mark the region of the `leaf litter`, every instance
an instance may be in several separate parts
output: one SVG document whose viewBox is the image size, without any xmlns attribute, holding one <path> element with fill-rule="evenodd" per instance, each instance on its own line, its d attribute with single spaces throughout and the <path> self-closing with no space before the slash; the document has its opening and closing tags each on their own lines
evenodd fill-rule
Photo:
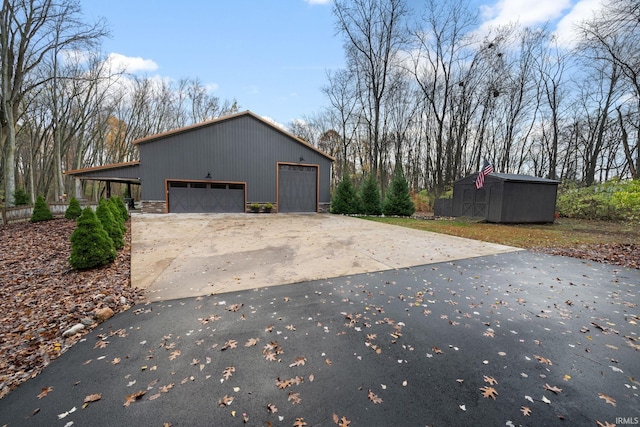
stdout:
<svg viewBox="0 0 640 427">
<path fill-rule="evenodd" d="M 525 298 L 520 297 L 517 292 L 522 292 L 517 286 L 510 289 L 490 304 L 479 303 L 468 297 L 466 301 L 461 298 L 463 291 L 447 289 L 445 284 L 442 288 L 429 283 L 417 290 L 411 289 L 398 292 L 394 300 L 405 305 L 404 311 L 409 316 L 414 313 L 424 316 L 431 313 L 439 304 L 440 310 L 444 306 L 450 307 L 450 311 L 445 313 L 436 311 L 438 317 L 432 317 L 444 326 L 451 328 L 464 327 L 468 328 L 476 322 L 485 326 L 490 325 L 490 329 L 480 329 L 479 336 L 486 335 L 491 331 L 491 337 L 497 339 L 500 335 L 494 331 L 500 331 L 500 319 L 502 315 L 497 311 L 506 310 L 516 304 L 528 308 L 535 306 L 535 299 L 529 295 Z M 362 337 L 362 343 L 375 351 L 368 357 L 375 357 L 385 353 L 391 349 L 396 348 L 408 354 L 415 348 L 417 344 L 403 342 L 405 333 L 403 326 L 411 324 L 411 318 L 395 319 L 391 317 L 395 312 L 392 308 L 393 291 L 389 288 L 384 291 L 390 295 L 385 306 L 385 294 L 381 291 L 377 294 L 367 290 L 365 286 L 356 285 L 353 289 L 357 292 L 362 292 L 369 309 L 353 310 L 346 316 L 347 322 L 344 326 L 346 330 L 352 330 L 350 334 L 337 328 L 336 337 L 344 336 L 351 337 L 355 334 Z M 280 357 L 291 344 L 292 336 L 281 345 L 278 341 L 266 339 L 269 344 L 265 345 L 261 350 L 251 348 L 271 333 L 274 338 L 282 328 L 290 332 L 295 332 L 306 328 L 301 320 L 290 319 L 296 322 L 281 323 L 276 328 L 276 320 L 264 327 L 264 335 L 252 338 L 238 337 L 228 339 L 220 348 L 221 350 L 236 349 L 239 341 L 244 343 L 245 351 L 255 351 L 255 355 L 261 359 L 265 367 L 269 366 L 266 362 L 278 362 Z M 324 381 L 327 371 L 318 370 L 318 363 L 308 362 L 306 356 L 297 356 L 288 367 L 305 370 L 304 375 L 284 379 L 275 376 L 277 388 L 288 389 L 285 393 L 286 401 L 305 408 L 304 391 L 304 376 L 308 378 L 310 384 L 313 379 Z M 559 301 L 558 308 L 544 309 L 544 316 L 539 319 L 553 319 L 554 315 L 559 319 L 569 319 L 572 311 L 587 303 L 578 298 L 572 297 L 569 304 L 566 298 Z M 197 367 L 202 364 L 191 362 L 204 359 L 192 358 L 190 354 L 186 354 L 184 359 L 180 358 L 181 350 L 175 347 L 180 343 L 178 338 L 168 338 L 161 343 L 166 348 L 172 361 L 176 363 L 191 364 Z M 484 398 L 489 399 L 487 404 L 499 397 L 498 390 L 494 386 L 498 383 L 493 376 L 486 375 L 482 378 L 488 385 L 480 389 Z M 250 320 L 255 310 L 251 312 L 250 304 L 245 301 L 226 306 L 221 304 L 221 308 L 225 310 L 229 316 L 243 309 L 246 320 Z M 596 319 L 589 325 L 604 334 L 615 335 L 621 335 L 618 327 L 614 327 L 601 320 Z M 547 373 L 539 378 L 543 378 L 554 373 L 548 370 L 556 368 L 556 364 L 550 362 L 555 353 L 541 353 L 544 357 L 537 354 L 532 355 L 541 365 L 546 367 Z M 225 318 L 224 311 L 214 314 L 197 317 L 198 323 L 209 330 L 212 324 Z M 442 348 L 450 347 L 457 351 L 459 347 L 445 342 L 435 342 L 430 344 L 429 349 L 435 354 L 443 354 Z M 539 383 L 544 389 L 562 397 L 563 389 L 553 385 L 551 375 L 546 383 Z M 324 331 L 329 327 L 334 329 L 338 326 L 326 321 L 318 321 L 310 316 L 307 320 L 312 320 L 311 324 Z M 124 406 L 128 406 L 141 398 L 147 392 L 143 390 L 127 395 Z M 367 394 L 367 399 L 376 405 L 381 405 L 384 400 L 369 388 Z M 158 392 L 147 399 L 154 400 L 162 393 L 168 393 L 174 386 L 173 382 L 158 388 Z M 530 407 L 525 405 L 519 405 L 513 408 L 523 416 L 533 417 Z M 223 406 L 227 406 L 234 402 L 235 397 L 226 393 L 219 401 Z M 599 393 L 598 397 L 612 406 L 616 406 L 616 400 L 604 393 Z M 231 366 L 227 366 L 222 374 L 226 381 L 230 379 L 235 371 L 230 370 Z M 334 424 L 348 426 L 350 422 L 346 417 L 340 416 L 337 423 L 333 418 Z M 411 363 L 411 358 L 406 355 L 396 358 L 400 364 Z M 268 413 L 273 413 L 277 411 L 275 404 L 264 402 Z M 105 339 L 100 339 L 96 350 L 107 348 L 109 342 Z M 512 328 L 511 333 L 516 341 L 520 340 L 518 328 Z M 567 381 L 572 377 L 563 373 L 554 377 Z M 491 366 L 498 361 L 489 358 L 481 363 Z M 197 344 L 207 344 L 206 335 L 200 336 Z M 625 335 L 624 339 L 627 344 L 635 344 L 635 340 Z M 345 297 L 341 299 L 344 304 L 353 304 L 351 298 Z M 335 364 L 323 355 L 326 367 Z M 621 346 L 613 346 L 607 342 L 606 347 L 612 350 L 617 350 Z M 341 356 L 332 357 L 337 364 L 341 364 Z M 195 376 L 186 376 L 185 381 L 196 381 Z M 210 362 L 218 363 L 217 356 L 213 358 L 206 356 Z M 497 292 L 496 288 L 487 289 L 487 295 Z M 332 291 L 348 295 L 343 289 L 335 289 Z M 545 340 L 535 339 L 536 345 L 540 346 Z M 444 298 L 441 294 L 445 290 L 452 292 Z M 467 406 L 456 403 L 456 409 L 459 410 Z M 373 302 L 377 296 L 381 300 L 374 303 L 367 302 L 370 298 Z M 501 357 L 506 357 L 506 353 L 501 351 L 496 353 Z M 299 346 L 291 353 L 300 355 Z M 388 288 L 397 284 L 389 282 L 385 283 Z M 315 293 L 320 300 L 325 299 L 320 293 Z M 295 422 L 305 422 L 303 418 L 298 417 Z M 210 348 L 215 348 L 217 344 L 209 342 Z M 610 367 L 615 373 L 619 368 L 615 366 Z M 241 410 L 237 410 L 244 417 L 249 417 Z M 542 402 L 549 402 L 547 398 L 543 395 Z M 481 281 L 477 279 L 473 282 L 477 286 Z M 635 321 L 633 318 L 628 324 L 633 326 Z M 459 382 L 461 387 L 466 387 L 466 383 Z M 472 310 L 461 308 L 465 304 Z M 385 312 L 390 314 L 386 317 L 380 316 Z M 306 400 L 308 405 L 314 405 L 310 400 Z M 118 364 L 123 364 L 122 359 L 118 358 Z M 388 331 L 384 332 L 383 327 L 389 327 Z M 460 346 L 460 352 L 464 352 L 464 347 Z M 450 352 L 447 357 L 451 357 L 454 352 Z M 534 415 L 538 416 L 541 411 L 537 411 Z M 449 279 L 443 283 L 452 283 Z M 358 360 L 362 360 L 362 356 L 358 355 Z M 331 414 L 341 413 L 337 410 Z M 236 313 L 234 319 L 239 320 Z M 275 366 L 284 366 L 277 363 Z M 403 381 L 402 386 L 407 387 Z M 429 424 L 429 419 L 424 421 Z M 512 298 L 510 304 L 508 298 Z M 486 320 L 491 318 L 490 323 Z M 111 361 L 117 360 L 112 357 Z M 595 334 L 592 341 L 596 339 Z"/>
</svg>

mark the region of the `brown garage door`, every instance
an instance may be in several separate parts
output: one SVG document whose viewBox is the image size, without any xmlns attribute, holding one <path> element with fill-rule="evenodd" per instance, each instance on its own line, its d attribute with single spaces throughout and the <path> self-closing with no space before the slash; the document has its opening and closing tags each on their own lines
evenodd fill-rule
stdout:
<svg viewBox="0 0 640 427">
<path fill-rule="evenodd" d="M 169 212 L 176 213 L 239 213 L 245 211 L 245 189 L 244 184 L 232 183 L 186 182 L 182 181 L 171 181 L 168 183 L 169 191 Z"/>
</svg>

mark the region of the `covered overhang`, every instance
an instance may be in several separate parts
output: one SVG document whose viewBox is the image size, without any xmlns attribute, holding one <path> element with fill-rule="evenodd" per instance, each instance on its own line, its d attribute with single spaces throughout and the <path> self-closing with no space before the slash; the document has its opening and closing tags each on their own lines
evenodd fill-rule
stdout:
<svg viewBox="0 0 640 427">
<path fill-rule="evenodd" d="M 64 174 L 75 178 L 75 197 L 82 200 L 82 194 L 81 181 L 86 180 L 101 181 L 106 183 L 107 198 L 111 197 L 111 182 L 126 184 L 130 195 L 131 193 L 131 185 L 141 185 L 140 172 L 140 161 L 133 161 L 108 165 L 79 169 L 66 171 Z"/>
</svg>

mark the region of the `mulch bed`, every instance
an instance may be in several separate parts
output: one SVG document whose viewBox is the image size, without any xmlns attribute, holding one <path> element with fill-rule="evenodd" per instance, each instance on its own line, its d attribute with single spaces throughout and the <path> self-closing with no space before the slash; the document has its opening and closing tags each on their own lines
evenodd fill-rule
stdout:
<svg viewBox="0 0 640 427">
<path fill-rule="evenodd" d="M 56 219 L 51 221 L 32 223 L 18 223 L 0 227 L 0 314 L 0 399 L 21 383 L 41 372 L 52 360 L 58 357 L 98 324 L 95 314 L 98 309 L 108 307 L 116 313 L 126 310 L 143 299 L 141 291 L 130 287 L 130 233 L 128 224 L 124 248 L 119 251 L 117 259 L 109 265 L 101 268 L 83 271 L 73 270 L 67 261 L 71 251 L 70 237 L 76 225 L 74 220 Z M 62 337 L 65 331 L 83 321 L 87 324 L 81 332 L 67 337 Z"/>
</svg>

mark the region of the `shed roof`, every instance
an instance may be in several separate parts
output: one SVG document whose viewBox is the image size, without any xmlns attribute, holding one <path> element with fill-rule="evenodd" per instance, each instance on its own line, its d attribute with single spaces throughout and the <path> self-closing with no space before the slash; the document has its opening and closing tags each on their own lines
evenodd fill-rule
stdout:
<svg viewBox="0 0 640 427">
<path fill-rule="evenodd" d="M 298 143 L 320 154 L 330 160 L 335 162 L 335 158 L 313 146 L 304 140 L 264 119 L 256 114 L 248 110 L 246 111 L 227 115 L 192 125 L 145 137 L 132 141 L 132 144 L 136 145 L 149 143 L 168 137 L 182 133 L 196 130 L 202 128 L 220 123 L 229 120 L 245 116 L 249 116 L 257 120 L 279 132 L 289 137 Z"/>
<path fill-rule="evenodd" d="M 541 184 L 558 184 L 559 181 L 550 179 L 537 177 L 529 175 L 519 174 L 499 173 L 495 172 L 487 175 L 486 179 L 494 178 L 501 181 L 512 182 L 540 183 Z M 470 181 L 474 182 L 478 174 L 476 172 L 457 181 L 458 182 L 466 181 Z"/>
<path fill-rule="evenodd" d="M 498 179 L 506 181 L 519 182 L 533 182 L 549 184 L 558 184 L 560 181 L 550 179 L 537 177 L 529 175 L 519 174 L 495 173 L 489 175 Z"/>
<path fill-rule="evenodd" d="M 140 183 L 139 172 L 140 160 L 119 163 L 73 170 L 65 171 L 64 174 L 82 178 L 84 179 L 121 182 Z M 118 175 L 113 175 L 113 171 L 118 171 Z"/>
</svg>

